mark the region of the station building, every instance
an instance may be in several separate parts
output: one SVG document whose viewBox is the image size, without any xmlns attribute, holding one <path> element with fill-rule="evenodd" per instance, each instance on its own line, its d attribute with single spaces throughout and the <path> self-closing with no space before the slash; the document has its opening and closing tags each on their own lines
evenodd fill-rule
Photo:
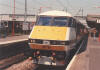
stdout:
<svg viewBox="0 0 100 70">
<path fill-rule="evenodd" d="M 94 32 L 98 38 L 99 35 L 100 33 L 100 15 L 92 14 L 88 14 L 86 19 L 88 26 L 92 28 L 93 29 L 92 34 L 92 36 Z"/>
<path fill-rule="evenodd" d="M 11 34 L 13 29 L 14 29 L 14 33 L 16 34 L 19 33 L 23 33 L 24 30 L 25 32 L 25 30 L 29 32 L 30 32 L 33 27 L 34 23 L 35 25 L 36 20 L 36 16 L 34 15 L 27 15 L 26 22 L 25 24 L 24 21 L 24 14 L 15 14 L 15 19 L 13 19 L 13 14 L 0 14 L 0 31 L 1 33 L 5 31 L 5 32 L 9 33 L 7 34 Z M 13 20 L 14 22 L 14 28 L 13 25 Z M 6 31 L 5 30 L 6 28 Z"/>
</svg>

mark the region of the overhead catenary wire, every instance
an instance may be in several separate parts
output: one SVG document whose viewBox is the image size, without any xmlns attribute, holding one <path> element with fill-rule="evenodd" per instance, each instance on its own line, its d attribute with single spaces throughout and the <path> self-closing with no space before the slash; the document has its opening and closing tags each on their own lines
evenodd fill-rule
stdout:
<svg viewBox="0 0 100 70">
<path fill-rule="evenodd" d="M 62 6 L 63 10 L 66 11 L 67 11 L 67 8 L 65 4 L 60 0 L 56 0 L 57 3 L 61 6 Z"/>
<path fill-rule="evenodd" d="M 33 11 L 35 9 L 37 9 L 32 6 L 31 5 L 31 4 L 26 3 L 28 4 L 27 7 L 31 7 L 27 9 L 28 12 Z M 21 2 L 17 0 L 16 1 L 16 3 L 24 7 L 25 7 L 25 3 Z"/>
<path fill-rule="evenodd" d="M 25 7 L 25 3 L 21 2 L 17 0 L 16 1 L 16 3 L 24 7 Z M 32 9 L 28 8 L 28 11 L 31 11 L 35 8 Z M 34 6 L 31 6 L 27 5 L 27 6 L 32 8 Z"/>
<path fill-rule="evenodd" d="M 79 9 L 77 13 L 74 15 L 78 15 L 80 13 L 81 9 Z"/>
<path fill-rule="evenodd" d="M 31 0 L 34 2 L 35 1 L 36 2 L 35 5 L 37 3 L 39 5 L 44 6 L 46 5 L 37 0 Z"/>
<path fill-rule="evenodd" d="M 83 16 L 83 8 L 80 8 L 76 14 L 75 15 L 75 16 L 79 15 L 80 11 L 81 12 L 81 16 Z"/>
<path fill-rule="evenodd" d="M 2 6 L 9 7 L 7 8 L 12 8 L 14 7 L 7 5 L 9 4 L 0 4 Z M 15 7 L 17 10 L 25 10 L 20 8 L 19 8 Z"/>
<path fill-rule="evenodd" d="M 65 0 L 67 4 L 67 6 L 73 9 L 73 7 L 70 2 L 69 0 Z"/>
<path fill-rule="evenodd" d="M 7 8 L 12 8 L 14 7 L 7 4 L 2 4 L 4 3 L 0 4 L 2 6 L 9 7 Z M 14 8 L 18 10 L 24 11 L 25 9 L 20 8 L 16 7 Z M 27 11 L 33 11 L 31 9 Z"/>
<path fill-rule="evenodd" d="M 67 7 L 61 2 L 63 1 L 57 0 L 56 1 L 57 3 L 64 8 Z"/>
<path fill-rule="evenodd" d="M 41 7 L 45 5 L 37 0 L 31 0 L 36 6 L 39 5 L 41 5 L 36 8 L 33 7 L 33 9 L 37 10 L 38 12 L 40 8 Z"/>
<path fill-rule="evenodd" d="M 24 6 L 24 3 L 20 2 L 21 1 L 16 0 L 16 3 Z"/>
<path fill-rule="evenodd" d="M 52 7 L 50 6 L 46 2 L 42 2 L 38 0 L 30 0 L 33 1 L 36 5 L 37 6 L 37 9 L 35 8 L 37 10 L 37 13 L 36 14 L 41 12 L 43 8 L 52 9 Z M 36 2 L 36 3 L 35 2 Z M 38 5 L 38 6 L 37 6 Z"/>
<path fill-rule="evenodd" d="M 48 3 L 43 3 L 38 0 L 34 0 L 36 3 L 34 4 L 39 5 L 37 10 L 38 10 L 42 7 L 47 7 L 51 9 L 51 7 L 46 4 Z M 35 7 L 35 9 L 36 9 L 36 8 Z M 32 0 L 32 1 L 33 1 L 33 0 Z"/>
</svg>

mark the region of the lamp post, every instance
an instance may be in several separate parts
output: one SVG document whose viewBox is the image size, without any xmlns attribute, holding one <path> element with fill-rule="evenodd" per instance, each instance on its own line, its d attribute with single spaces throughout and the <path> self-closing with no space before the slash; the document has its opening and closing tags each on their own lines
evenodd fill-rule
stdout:
<svg viewBox="0 0 100 70">
<path fill-rule="evenodd" d="M 13 18 L 12 30 L 12 36 L 16 35 L 15 34 L 15 28 L 14 30 L 15 26 L 14 28 L 15 24 L 15 0 L 14 1 L 14 5 L 13 10 L 13 14 L 12 18 Z"/>
<path fill-rule="evenodd" d="M 24 19 L 24 23 L 26 23 L 27 15 L 27 0 L 25 0 L 25 12 Z"/>
</svg>

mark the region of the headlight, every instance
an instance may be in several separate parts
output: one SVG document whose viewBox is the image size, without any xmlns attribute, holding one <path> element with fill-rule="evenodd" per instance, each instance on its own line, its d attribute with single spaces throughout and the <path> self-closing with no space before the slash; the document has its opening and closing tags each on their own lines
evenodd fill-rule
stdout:
<svg viewBox="0 0 100 70">
<path fill-rule="evenodd" d="M 30 43 L 32 43 L 32 40 L 30 40 Z"/>
<path fill-rule="evenodd" d="M 29 39 L 29 42 L 32 43 L 42 44 L 42 40 L 36 39 Z"/>
<path fill-rule="evenodd" d="M 30 39 L 29 42 L 31 43 L 35 43 L 35 40 Z"/>
<path fill-rule="evenodd" d="M 35 43 L 35 40 L 32 40 L 32 43 Z"/>
</svg>

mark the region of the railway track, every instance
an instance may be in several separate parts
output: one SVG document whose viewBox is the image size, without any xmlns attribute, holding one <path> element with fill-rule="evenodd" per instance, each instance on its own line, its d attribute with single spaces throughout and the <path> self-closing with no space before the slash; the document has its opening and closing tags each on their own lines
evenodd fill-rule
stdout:
<svg viewBox="0 0 100 70">
<path fill-rule="evenodd" d="M 18 63 L 26 59 L 27 59 L 28 56 L 24 55 L 27 54 L 25 53 L 30 54 L 31 51 L 30 50 L 26 41 L 25 42 L 21 42 L 7 45 L 1 46 L 0 47 L 0 70 L 4 70 L 4 69 L 9 67 L 14 64 Z"/>
</svg>

